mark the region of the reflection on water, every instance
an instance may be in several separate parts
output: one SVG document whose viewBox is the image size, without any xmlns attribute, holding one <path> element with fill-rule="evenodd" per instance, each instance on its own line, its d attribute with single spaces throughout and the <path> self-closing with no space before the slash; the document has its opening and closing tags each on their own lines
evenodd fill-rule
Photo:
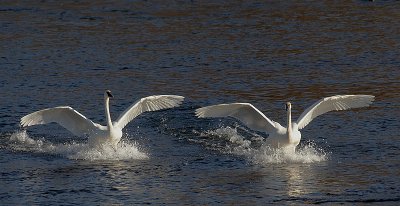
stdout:
<svg viewBox="0 0 400 206">
<path fill-rule="evenodd" d="M 247 205 L 276 203 L 281 204 L 334 203 L 399 203 L 399 150 L 400 69 L 399 16 L 400 4 L 396 1 L 350 1 L 346 2 L 318 1 L 297 2 L 215 1 L 128 1 L 112 2 L 79 0 L 71 2 L 36 2 L 4 1 L 0 3 L 0 129 L 1 184 L 0 197 L 5 205 L 90 204 L 186 204 L 190 205 L 221 204 Z M 302 111 L 320 98 L 337 94 L 368 94 L 376 96 L 376 100 L 371 107 L 345 112 L 333 112 L 319 117 L 302 131 L 302 146 L 295 156 L 285 156 L 261 147 L 267 135 L 251 131 L 233 119 L 198 119 L 194 117 L 193 109 L 211 104 L 234 102 L 250 102 L 275 121 L 284 122 L 284 102 L 293 101 L 293 116 L 298 117 Z M 112 90 L 115 97 L 111 102 L 111 115 L 113 119 L 136 99 L 153 94 L 175 94 L 185 96 L 185 103 L 179 108 L 142 115 L 129 124 L 124 130 L 126 142 L 121 145 L 120 152 L 87 150 L 85 139 L 73 136 L 59 126 L 53 124 L 29 128 L 28 135 L 9 140 L 17 129 L 20 117 L 40 109 L 64 105 L 70 105 L 96 122 L 104 122 L 103 93 L 106 88 Z"/>
<path fill-rule="evenodd" d="M 310 193 L 310 192 L 305 185 L 305 177 L 306 175 L 307 179 L 311 179 L 310 177 L 315 176 L 311 173 L 312 171 L 305 170 L 304 166 L 300 165 L 291 165 L 285 169 L 287 169 L 286 174 L 288 179 L 287 184 L 287 193 L 289 197 L 301 197 Z"/>
</svg>

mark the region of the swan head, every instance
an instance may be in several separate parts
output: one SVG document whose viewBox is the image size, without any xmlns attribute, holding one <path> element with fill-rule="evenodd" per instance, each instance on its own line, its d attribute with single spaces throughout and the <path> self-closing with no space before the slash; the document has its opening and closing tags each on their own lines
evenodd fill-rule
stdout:
<svg viewBox="0 0 400 206">
<path fill-rule="evenodd" d="M 291 110 L 291 103 L 289 102 L 287 102 L 285 106 L 286 111 Z"/>
<path fill-rule="evenodd" d="M 113 98 L 113 95 L 112 95 L 110 90 L 106 90 L 105 93 L 104 97 L 105 96 L 107 98 Z"/>
</svg>

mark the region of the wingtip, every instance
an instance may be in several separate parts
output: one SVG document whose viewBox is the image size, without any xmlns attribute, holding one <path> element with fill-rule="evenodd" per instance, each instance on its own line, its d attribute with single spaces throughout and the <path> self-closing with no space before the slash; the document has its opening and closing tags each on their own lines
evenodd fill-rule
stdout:
<svg viewBox="0 0 400 206">
<path fill-rule="evenodd" d="M 198 118 L 204 118 L 204 113 L 202 112 L 202 108 L 199 108 L 195 110 L 195 116 Z"/>
<path fill-rule="evenodd" d="M 178 96 L 180 95 L 176 96 L 179 98 L 181 102 L 183 102 L 185 98 L 184 96 Z"/>
<path fill-rule="evenodd" d="M 21 121 L 19 125 L 19 126 L 21 130 L 25 130 L 28 126 L 24 125 Z"/>
<path fill-rule="evenodd" d="M 360 96 L 364 97 L 367 102 L 367 104 L 372 104 L 375 100 L 375 96 L 373 95 L 360 95 Z"/>
<path fill-rule="evenodd" d="M 373 100 L 374 102 L 376 97 L 373 95 L 368 95 L 372 104 Z"/>
<path fill-rule="evenodd" d="M 25 119 L 21 119 L 20 122 L 20 127 L 25 128 L 31 126 L 31 121 L 29 121 Z"/>
<path fill-rule="evenodd" d="M 183 104 L 185 97 L 176 95 L 175 97 L 177 100 L 176 104 L 178 104 L 175 106 L 181 106 L 179 105 Z"/>
<path fill-rule="evenodd" d="M 27 115 L 21 118 L 19 123 L 20 125 L 20 127 L 27 127 L 28 126 L 26 120 Z"/>
<path fill-rule="evenodd" d="M 162 96 L 168 97 L 174 99 L 180 103 L 182 103 L 184 101 L 185 97 L 184 96 L 176 95 L 159 95 Z"/>
</svg>

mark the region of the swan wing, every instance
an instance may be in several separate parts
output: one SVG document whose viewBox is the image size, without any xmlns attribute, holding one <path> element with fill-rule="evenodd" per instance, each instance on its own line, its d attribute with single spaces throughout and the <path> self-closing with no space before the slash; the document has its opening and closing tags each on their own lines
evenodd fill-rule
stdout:
<svg viewBox="0 0 400 206">
<path fill-rule="evenodd" d="M 235 118 L 239 120 L 245 124 L 251 129 L 264 132 L 270 133 L 274 131 L 278 128 L 279 123 L 273 121 L 268 118 L 260 111 L 251 104 L 249 103 L 234 103 L 230 104 L 222 104 L 209 106 L 200 108 L 196 110 L 196 116 L 200 118 L 211 117 L 225 117 L 229 116 Z"/>
<path fill-rule="evenodd" d="M 374 100 L 375 97 L 371 95 L 337 95 L 335 96 L 327 97 L 320 100 L 315 103 L 304 111 L 298 119 L 297 122 L 299 130 L 303 128 L 316 117 L 327 112 L 335 110 L 346 110 L 352 108 L 357 108 L 369 106 Z"/>
<path fill-rule="evenodd" d="M 151 96 L 143 98 L 134 103 L 121 114 L 116 122 L 116 126 L 117 126 L 122 129 L 123 128 L 132 120 L 136 117 L 144 112 L 151 111 L 156 111 L 158 110 L 171 108 L 179 106 L 183 101 L 185 97 L 174 95 L 157 95 L 155 96 Z"/>
<path fill-rule="evenodd" d="M 53 122 L 57 123 L 71 132 L 75 135 L 80 136 L 84 135 L 93 130 L 97 129 L 97 125 L 80 113 L 72 108 L 68 106 L 59 106 L 61 107 L 50 108 L 37 111 L 22 117 L 20 122 L 21 126 L 26 127 L 34 125 L 45 124 Z"/>
</svg>

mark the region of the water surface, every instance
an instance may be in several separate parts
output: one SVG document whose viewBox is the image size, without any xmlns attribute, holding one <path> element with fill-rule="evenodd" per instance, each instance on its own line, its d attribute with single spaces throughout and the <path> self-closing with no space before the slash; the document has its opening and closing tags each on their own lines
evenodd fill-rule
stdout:
<svg viewBox="0 0 400 206">
<path fill-rule="evenodd" d="M 0 129 L 0 156 L 1 178 L 0 198 L 3 204 L 88 204 L 92 205 L 127 204 L 234 204 L 245 205 L 274 203 L 281 204 L 330 204 L 383 203 L 397 205 L 400 201 L 400 140 L 399 135 L 400 91 L 400 4 L 396 1 L 356 1 L 342 2 L 320 1 L 295 2 L 217 1 L 124 1 L 25 2 L 4 1 L 0 5 Z M 337 94 L 368 94 L 377 96 L 372 107 L 346 111 L 329 113 L 317 118 L 302 131 L 303 138 L 296 156 L 286 156 L 278 152 L 272 152 L 261 146 L 267 135 L 250 130 L 233 119 L 196 119 L 193 113 L 194 109 L 211 104 L 235 102 L 250 102 L 275 121 L 285 124 L 284 103 L 292 101 L 294 120 L 309 106 L 321 98 Z M 187 101 L 178 109 L 143 114 L 125 127 L 123 140 L 117 151 L 111 150 L 96 151 L 87 147 L 86 138 L 74 136 L 56 124 L 29 128 L 27 133 L 19 130 L 19 118 L 31 112 L 50 107 L 69 105 L 97 123 L 105 124 L 102 100 L 104 89 L 110 89 L 116 98 L 111 101 L 111 115 L 113 119 L 138 98 L 155 94 L 173 94 L 185 96 Z"/>
</svg>

